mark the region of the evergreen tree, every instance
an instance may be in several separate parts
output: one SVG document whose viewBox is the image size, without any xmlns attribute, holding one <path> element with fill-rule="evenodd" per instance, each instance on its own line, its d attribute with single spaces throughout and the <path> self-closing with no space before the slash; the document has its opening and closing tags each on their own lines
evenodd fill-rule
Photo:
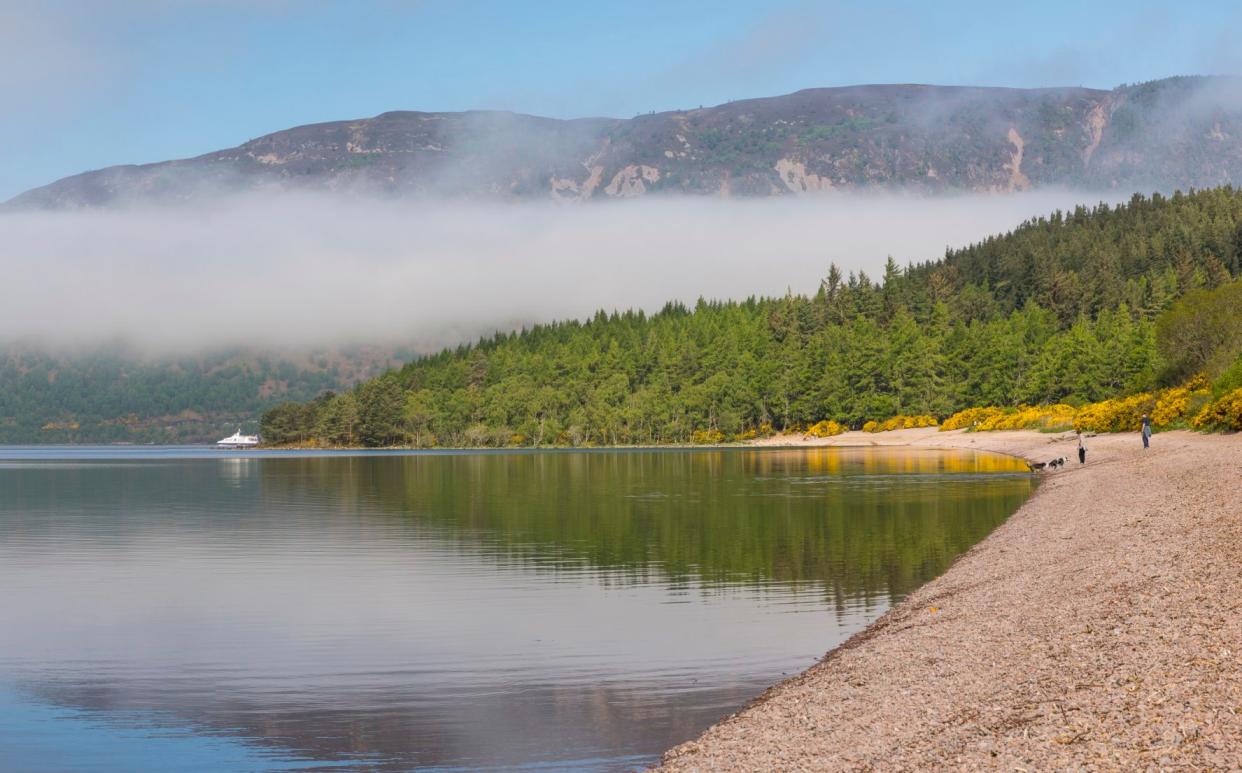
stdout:
<svg viewBox="0 0 1242 773">
<path fill-rule="evenodd" d="M 974 405 L 1094 401 L 1152 387 L 1200 368 L 1213 368 L 1237 358 L 1242 283 L 1225 278 L 1237 269 L 1242 239 L 1242 193 L 1225 188 L 1174 197 L 1136 197 L 1125 207 L 1083 207 L 1030 221 L 1009 234 L 945 254 L 945 259 L 901 268 L 890 258 L 878 285 L 862 272 L 845 277 L 834 264 L 812 298 L 795 294 L 733 302 L 699 300 L 692 309 L 673 302 L 656 314 L 599 312 L 590 319 L 537 326 L 422 358 L 347 395 L 273 408 L 264 415 L 263 434 L 271 442 L 340 441 L 353 435 L 367 446 L 412 441 L 421 445 L 518 445 L 688 442 L 696 437 L 736 437 L 770 424 L 779 430 L 829 419 L 855 426 L 901 413 L 944 415 Z"/>
</svg>

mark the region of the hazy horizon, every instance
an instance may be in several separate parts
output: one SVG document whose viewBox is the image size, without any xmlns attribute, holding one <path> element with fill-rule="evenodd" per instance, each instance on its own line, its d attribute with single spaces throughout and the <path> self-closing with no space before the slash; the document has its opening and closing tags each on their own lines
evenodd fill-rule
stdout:
<svg viewBox="0 0 1242 773">
<path fill-rule="evenodd" d="M 746 201 L 671 197 L 575 206 L 546 203 L 417 203 L 305 194 L 239 195 L 196 204 L 102 210 L 14 213 L 0 216 L 0 248 L 10 269 L 0 292 L 0 339 L 87 346 L 120 340 L 157 353 L 243 345 L 294 349 L 355 344 L 408 346 L 424 353 L 526 325 L 589 317 L 599 309 L 657 311 L 667 303 L 815 292 L 830 263 L 877 277 L 890 254 L 902 265 L 941 258 L 946 247 L 962 247 L 1056 210 L 1128 196 L 1046 189 L 1028 193 L 936 196 L 858 193 Z"/>
</svg>

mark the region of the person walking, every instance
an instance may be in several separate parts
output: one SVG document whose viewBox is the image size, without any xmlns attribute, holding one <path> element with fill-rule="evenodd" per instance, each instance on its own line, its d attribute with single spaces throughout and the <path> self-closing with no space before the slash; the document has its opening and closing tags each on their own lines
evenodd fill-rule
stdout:
<svg viewBox="0 0 1242 773">
<path fill-rule="evenodd" d="M 1141 429 L 1142 440 L 1144 449 L 1149 448 L 1149 441 L 1152 433 L 1152 429 L 1150 419 L 1147 415 L 1143 415 Z"/>
<path fill-rule="evenodd" d="M 1085 440 L 1085 436 L 1083 435 L 1081 430 L 1076 430 L 1078 442 L 1078 456 L 1080 464 L 1085 464 L 1086 451 L 1087 451 Z"/>
</svg>

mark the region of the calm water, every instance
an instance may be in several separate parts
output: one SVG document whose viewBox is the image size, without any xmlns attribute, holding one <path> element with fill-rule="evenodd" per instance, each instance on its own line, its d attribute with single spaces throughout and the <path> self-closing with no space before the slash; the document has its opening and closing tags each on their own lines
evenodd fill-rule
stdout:
<svg viewBox="0 0 1242 773">
<path fill-rule="evenodd" d="M 1021 462 L 1000 456 L 901 449 L 729 450 L 296 455 L 181 449 L 0 449 L 0 767 L 7 771 L 372 770 L 514 768 L 623 770 L 644 766 L 857 631 L 999 524 L 1028 496 L 1034 483 Z"/>
</svg>

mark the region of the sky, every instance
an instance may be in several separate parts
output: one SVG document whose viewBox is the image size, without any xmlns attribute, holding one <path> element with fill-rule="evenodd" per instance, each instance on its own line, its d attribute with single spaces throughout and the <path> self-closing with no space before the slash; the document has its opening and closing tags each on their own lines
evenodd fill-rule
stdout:
<svg viewBox="0 0 1242 773">
<path fill-rule="evenodd" d="M 1067 85 L 1105 88 L 1179 74 L 1242 73 L 1242 49 L 1231 45 L 1242 31 L 1242 6 L 1229 2 L 1154 3 L 1047 0 L 1039 4 L 982 2 L 677 2 L 673 0 L 541 0 L 537 2 L 400 0 L 0 0 L 0 201 L 60 177 L 104 166 L 194 156 L 299 124 L 370 116 L 390 110 L 502 109 L 559 117 L 598 115 L 625 117 L 825 86 L 901 82 L 1028 87 Z"/>
</svg>

